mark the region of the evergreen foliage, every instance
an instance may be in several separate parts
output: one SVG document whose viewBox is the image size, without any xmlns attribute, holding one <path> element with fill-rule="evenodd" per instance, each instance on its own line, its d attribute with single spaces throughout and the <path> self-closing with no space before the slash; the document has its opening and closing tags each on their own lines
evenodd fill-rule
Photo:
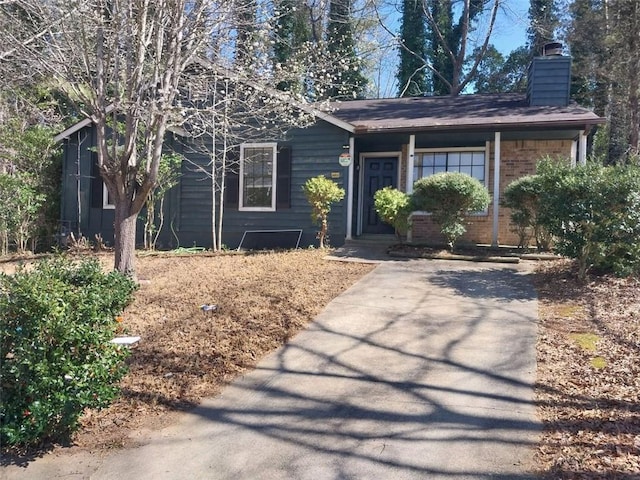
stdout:
<svg viewBox="0 0 640 480">
<path fill-rule="evenodd" d="M 540 198 L 539 221 L 554 237 L 554 248 L 558 253 L 578 260 L 578 277 L 583 280 L 591 267 L 612 271 L 620 275 L 628 275 L 640 271 L 640 168 L 634 165 L 612 166 L 606 167 L 595 163 L 574 167 L 555 161 L 545 160 L 538 167 L 542 189 Z"/>
<path fill-rule="evenodd" d="M 528 48 L 523 46 L 516 49 L 511 52 L 506 59 L 492 44 L 487 49 L 487 50 L 478 67 L 477 73 L 474 82 L 474 87 L 475 93 L 522 93 L 526 92 L 526 73 L 528 65 L 530 61 L 530 56 Z M 474 55 L 479 55 L 479 52 L 475 52 Z"/>
<path fill-rule="evenodd" d="M 328 53 L 334 58 L 340 59 L 340 63 L 332 65 L 333 69 L 332 74 L 333 86 L 328 89 L 326 96 L 331 99 L 344 100 L 363 98 L 368 81 L 362 72 L 362 66 L 357 54 L 353 32 L 353 21 L 351 13 L 352 5 L 352 0 L 330 0 L 326 40 Z"/>
<path fill-rule="evenodd" d="M 135 285 L 129 278 L 115 272 L 105 274 L 97 259 L 75 264 L 64 257 L 38 263 L 33 269 L 23 269 L 11 276 L 0 274 L 0 373 L 2 400 L 0 407 L 0 444 L 7 446 L 25 446 L 37 444 L 43 441 L 64 439 L 77 428 L 77 421 L 85 408 L 95 408 L 107 406 L 119 391 L 117 383 L 125 372 L 124 360 L 128 354 L 127 349 L 110 342 L 120 327 L 117 317 L 131 300 Z"/>
<path fill-rule="evenodd" d="M 570 24 L 568 28 L 568 39 L 573 60 L 572 97 L 581 104 L 593 108 L 596 113 L 609 119 L 607 130 L 599 134 L 597 155 L 607 164 L 625 163 L 638 152 L 640 145 L 640 42 L 637 35 L 640 30 L 640 2 L 624 0 L 613 0 L 606 2 L 591 0 L 573 0 L 570 5 Z"/>
<path fill-rule="evenodd" d="M 452 251 L 456 241 L 466 230 L 467 215 L 473 212 L 484 210 L 490 202 L 490 194 L 484 185 L 476 179 L 466 174 L 455 172 L 444 172 L 423 178 L 415 182 L 412 197 L 412 202 L 415 209 L 429 211 L 435 223 L 439 225 L 442 233 L 445 237 Z"/>
<path fill-rule="evenodd" d="M 401 39 L 402 44 L 399 48 L 400 60 L 397 76 L 398 84 L 398 95 L 402 97 L 422 96 L 430 91 L 427 70 L 425 64 L 427 60 L 427 20 L 421 0 L 404 0 L 402 4 Z"/>
<path fill-rule="evenodd" d="M 504 198 L 501 205 L 511 210 L 510 217 L 513 229 L 518 234 L 519 240 L 519 247 L 527 247 L 532 236 L 536 243 L 538 250 L 547 250 L 550 248 L 551 238 L 548 232 L 540 223 L 540 206 L 542 191 L 542 178 L 538 175 L 527 175 L 511 182 L 505 189 L 503 193 Z"/>
<path fill-rule="evenodd" d="M 345 190 L 338 186 L 336 183 L 320 174 L 319 176 L 308 179 L 303 186 L 303 190 L 306 198 L 311 206 L 311 217 L 314 223 L 320 225 L 320 230 L 318 233 L 319 244 L 320 248 L 324 248 L 328 243 L 328 216 L 331 210 L 332 204 L 341 201 L 345 195 Z"/>
<path fill-rule="evenodd" d="M 556 31 L 559 26 L 558 9 L 557 0 L 530 0 L 529 17 L 529 26 L 527 30 L 528 42 L 528 47 L 531 53 L 531 57 L 542 55 L 543 46 L 548 43 L 556 40 Z"/>
<path fill-rule="evenodd" d="M 311 34 L 309 20 L 305 13 L 305 9 L 304 0 L 282 0 L 276 2 L 277 14 L 277 22 L 273 49 L 275 65 L 280 65 L 284 68 L 299 68 L 295 61 L 296 54 L 311 38 Z M 285 91 L 302 94 L 304 88 L 301 79 L 286 79 L 277 83 L 276 88 Z"/>
<path fill-rule="evenodd" d="M 409 219 L 412 209 L 411 196 L 392 187 L 386 187 L 375 192 L 374 197 L 374 206 L 377 213 L 382 221 L 393 226 L 397 237 L 400 239 L 406 234 L 409 227 Z"/>
</svg>

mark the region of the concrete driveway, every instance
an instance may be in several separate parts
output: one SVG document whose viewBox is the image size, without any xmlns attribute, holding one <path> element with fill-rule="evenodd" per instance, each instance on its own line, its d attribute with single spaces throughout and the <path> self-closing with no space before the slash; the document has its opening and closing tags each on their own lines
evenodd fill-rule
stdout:
<svg viewBox="0 0 640 480">
<path fill-rule="evenodd" d="M 540 427 L 533 404 L 537 303 L 526 266 L 441 261 L 413 260 L 385 262 L 326 307 L 314 323 L 286 346 L 260 362 L 258 368 L 184 417 L 180 423 L 154 434 L 143 447 L 111 452 L 105 457 L 83 455 L 65 465 L 55 458 L 44 457 L 26 467 L 2 467 L 7 479 L 83 478 L 100 479 L 305 479 L 525 479 L 534 477 L 527 473 Z"/>
</svg>

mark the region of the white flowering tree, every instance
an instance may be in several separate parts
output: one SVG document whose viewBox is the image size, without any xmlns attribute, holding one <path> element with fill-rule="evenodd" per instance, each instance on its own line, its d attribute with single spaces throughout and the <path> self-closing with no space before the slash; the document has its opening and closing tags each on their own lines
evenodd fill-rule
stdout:
<svg viewBox="0 0 640 480">
<path fill-rule="evenodd" d="M 0 45 L 12 45 L 0 54 L 0 69 L 5 72 L 17 65 L 24 65 L 58 85 L 76 103 L 78 111 L 90 118 L 96 126 L 98 164 L 102 178 L 115 205 L 115 269 L 135 277 L 135 253 L 136 221 L 149 193 L 156 184 L 165 135 L 171 125 L 182 120 L 175 102 L 185 70 L 195 57 L 210 51 L 215 45 L 215 39 L 231 27 L 231 15 L 236 2 L 227 0 L 68 0 L 62 1 L 16 0 L 3 3 L 0 9 L 0 24 L 12 26 L 0 32 Z"/>
</svg>

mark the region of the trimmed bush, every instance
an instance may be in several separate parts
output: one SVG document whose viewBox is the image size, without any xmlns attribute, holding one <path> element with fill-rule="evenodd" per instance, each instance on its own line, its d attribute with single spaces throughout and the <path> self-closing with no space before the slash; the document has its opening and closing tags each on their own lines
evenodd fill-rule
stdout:
<svg viewBox="0 0 640 480">
<path fill-rule="evenodd" d="M 374 205 L 377 213 L 383 222 L 387 223 L 394 227 L 396 235 L 400 240 L 402 235 L 406 235 L 409 225 L 409 216 L 412 211 L 410 197 L 409 195 L 389 186 L 375 192 L 374 197 Z"/>
<path fill-rule="evenodd" d="M 85 408 L 106 407 L 118 393 L 117 383 L 125 373 L 124 361 L 129 352 L 127 348 L 110 343 L 118 328 L 116 318 L 131 300 L 136 286 L 128 277 L 116 272 L 105 274 L 96 259 L 77 263 L 60 257 L 38 263 L 32 270 L 21 269 L 14 275 L 0 274 L 0 331 L 1 335 L 0 356 L 0 385 L 2 393 L 2 404 L 0 408 L 0 442 L 6 446 L 29 446 L 48 440 L 65 439 L 77 426 L 77 420 Z"/>
<path fill-rule="evenodd" d="M 334 182 L 321 175 L 308 179 L 303 186 L 303 190 L 305 195 L 312 208 L 311 217 L 314 223 L 318 224 L 320 227 L 317 237 L 319 240 L 319 247 L 324 249 L 327 238 L 328 226 L 328 216 L 331 210 L 332 204 L 341 201 L 345 195 L 345 190 L 341 188 Z"/>
<path fill-rule="evenodd" d="M 519 247 L 527 247 L 532 236 L 535 240 L 538 250 L 547 250 L 550 248 L 551 236 L 543 226 L 539 223 L 540 199 L 542 184 L 540 176 L 534 175 L 529 175 L 520 178 L 512 182 L 505 188 L 502 206 L 506 207 L 511 209 L 510 218 L 514 227 L 513 230 L 519 237 Z"/>
<path fill-rule="evenodd" d="M 446 172 L 423 178 L 417 181 L 414 185 L 412 200 L 415 207 L 420 210 L 425 210 L 431 213 L 435 222 L 440 226 L 441 232 L 447 240 L 450 249 L 453 250 L 455 242 L 466 230 L 465 224 L 467 220 L 466 216 L 471 213 L 484 210 L 490 202 L 490 195 L 485 186 L 476 179 L 466 174 L 455 172 Z"/>
<path fill-rule="evenodd" d="M 633 166 L 606 166 L 590 164 L 573 168 L 550 161 L 542 161 L 538 167 L 542 182 L 543 194 L 541 198 L 540 222 L 554 235 L 556 252 L 578 260 L 578 277 L 584 279 L 590 267 L 612 271 L 619 275 L 627 275 L 640 271 L 640 168 Z"/>
</svg>

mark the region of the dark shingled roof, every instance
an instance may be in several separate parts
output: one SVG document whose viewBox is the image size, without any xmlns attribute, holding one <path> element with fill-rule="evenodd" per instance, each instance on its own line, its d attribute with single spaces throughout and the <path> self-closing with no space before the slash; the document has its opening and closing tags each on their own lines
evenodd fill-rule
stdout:
<svg viewBox="0 0 640 480">
<path fill-rule="evenodd" d="M 527 128 L 548 128 L 569 127 L 588 130 L 592 126 L 606 121 L 589 110 L 574 104 L 565 107 L 559 106 L 528 106 L 525 94 L 476 94 L 471 95 L 382 99 L 357 100 L 331 103 L 331 115 L 355 126 L 357 133 L 439 130 L 482 130 L 499 128 L 502 130 Z"/>
</svg>

